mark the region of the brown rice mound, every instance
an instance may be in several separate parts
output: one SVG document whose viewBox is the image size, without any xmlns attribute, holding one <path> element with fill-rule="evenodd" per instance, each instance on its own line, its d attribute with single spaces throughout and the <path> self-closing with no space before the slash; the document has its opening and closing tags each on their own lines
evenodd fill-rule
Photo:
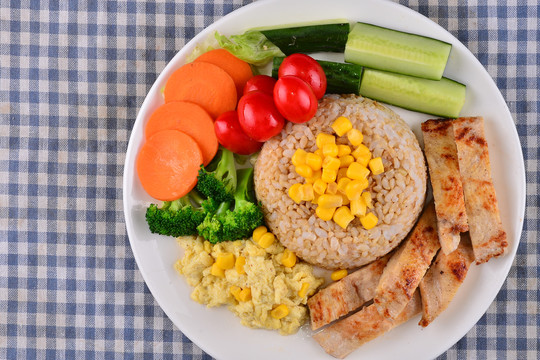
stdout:
<svg viewBox="0 0 540 360">
<path fill-rule="evenodd" d="M 422 151 L 414 134 L 406 123 L 392 110 L 372 100 L 352 95 L 328 95 L 322 99 L 315 117 L 306 124 L 287 123 L 282 132 L 265 143 L 255 163 L 255 190 L 264 210 L 266 223 L 281 243 L 307 262 L 329 269 L 347 268 L 352 269 L 368 263 L 394 249 L 410 231 L 421 211 L 426 196 L 426 168 Z M 296 204 L 288 195 L 288 189 L 295 183 L 304 181 L 295 171 L 290 159 L 298 147 L 310 152 L 316 151 L 315 137 L 319 132 L 333 133 L 331 125 L 340 115 L 351 119 L 353 126 L 364 134 L 364 144 L 372 151 L 373 157 L 382 157 L 385 170 L 383 174 L 368 177 L 374 206 L 373 211 L 380 221 L 373 229 L 365 230 L 356 217 L 345 230 L 332 221 L 323 221 L 315 215 L 316 205 L 306 202 Z M 337 139 L 337 144 L 348 144 L 345 136 Z"/>
</svg>

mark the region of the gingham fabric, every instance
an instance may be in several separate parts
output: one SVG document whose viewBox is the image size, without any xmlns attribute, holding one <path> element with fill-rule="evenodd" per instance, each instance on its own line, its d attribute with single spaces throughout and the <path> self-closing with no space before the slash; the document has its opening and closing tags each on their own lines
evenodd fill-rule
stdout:
<svg viewBox="0 0 540 360">
<path fill-rule="evenodd" d="M 180 332 L 165 315 L 148 290 L 137 267 L 128 242 L 122 209 L 122 187 L 123 165 L 130 132 L 143 99 L 161 70 L 179 49 L 206 26 L 250 1 L 164 1 L 80 1 L 0 0 L 0 359 L 211 359 Z M 523 235 L 513 267 L 496 300 L 472 330 L 444 354 L 440 359 L 539 359 L 539 297 L 538 192 L 540 52 L 539 7 L 537 0 L 399 0 L 402 4 L 422 13 L 450 31 L 473 52 L 495 80 L 509 106 L 520 136 L 527 169 L 527 209 Z"/>
</svg>

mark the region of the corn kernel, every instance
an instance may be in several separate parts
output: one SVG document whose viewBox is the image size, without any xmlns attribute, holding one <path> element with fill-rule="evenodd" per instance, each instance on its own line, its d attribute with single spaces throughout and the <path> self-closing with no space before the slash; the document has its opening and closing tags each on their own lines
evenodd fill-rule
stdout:
<svg viewBox="0 0 540 360">
<path fill-rule="evenodd" d="M 253 240 L 253 241 L 258 242 L 258 241 L 262 235 L 268 231 L 266 227 L 264 226 L 260 226 L 253 230 L 252 236 Z"/>
<path fill-rule="evenodd" d="M 291 199 L 298 204 L 299 203 L 303 200 L 301 200 L 300 192 L 300 188 L 302 184 L 298 183 L 296 183 L 291 186 L 288 191 L 288 194 Z"/>
<path fill-rule="evenodd" d="M 347 173 L 347 177 L 351 178 L 352 179 L 366 179 L 370 172 L 367 168 L 356 162 L 353 162 L 348 168 Z"/>
<path fill-rule="evenodd" d="M 321 219 L 325 221 L 327 221 L 331 220 L 336 209 L 335 207 L 333 208 L 324 208 L 318 205 L 315 211 L 317 216 Z"/>
<path fill-rule="evenodd" d="M 323 149 L 318 148 L 320 149 L 315 150 L 313 153 L 316 155 L 320 156 L 321 158 L 323 157 L 322 150 Z"/>
<path fill-rule="evenodd" d="M 335 144 L 335 138 L 333 135 L 324 133 L 319 133 L 316 137 L 316 146 L 320 149 L 322 149 L 324 144 Z"/>
<path fill-rule="evenodd" d="M 371 195 L 371 193 L 366 191 L 367 192 L 363 192 L 361 195 L 367 207 L 367 208 L 372 209 L 373 207 Z"/>
<path fill-rule="evenodd" d="M 344 229 L 346 229 L 349 223 L 354 219 L 354 215 L 352 215 L 350 210 L 349 207 L 345 206 L 340 206 L 335 212 L 333 216 L 333 220 L 341 227 Z"/>
<path fill-rule="evenodd" d="M 289 249 L 285 249 L 283 253 L 282 259 L 281 261 L 284 266 L 287 267 L 291 268 L 296 264 L 297 258 L 294 252 L 290 251 Z"/>
<path fill-rule="evenodd" d="M 347 118 L 343 116 L 339 116 L 334 122 L 331 126 L 338 136 L 342 136 L 352 129 L 352 125 L 351 121 Z"/>
<path fill-rule="evenodd" d="M 306 178 L 305 181 L 307 183 L 313 184 L 316 180 L 321 178 L 322 172 L 322 170 L 320 169 L 318 170 L 313 172 L 313 174 L 310 178 Z"/>
<path fill-rule="evenodd" d="M 307 153 L 305 160 L 305 163 L 315 171 L 321 169 L 322 163 L 322 156 L 312 153 Z"/>
<path fill-rule="evenodd" d="M 381 157 L 376 157 L 378 158 L 374 158 L 369 161 L 369 167 L 374 176 L 382 173 L 384 172 L 384 168 Z"/>
<path fill-rule="evenodd" d="M 300 190 L 300 194 L 301 200 L 305 201 L 309 201 L 313 200 L 314 196 L 314 192 L 312 184 L 308 183 L 301 185 Z"/>
<path fill-rule="evenodd" d="M 368 167 L 369 161 L 371 158 L 371 154 L 368 154 L 364 155 L 360 155 L 356 160 L 356 162 L 360 164 L 365 167 Z"/>
<path fill-rule="evenodd" d="M 367 167 L 367 163 L 365 159 L 367 159 L 368 162 L 371 157 L 371 153 L 368 147 L 363 144 L 359 144 L 356 148 L 351 154 L 356 160 L 358 162 Z"/>
<path fill-rule="evenodd" d="M 337 172 L 336 170 L 328 169 L 323 169 L 321 177 L 321 179 L 327 183 L 329 183 L 335 181 L 337 176 Z"/>
<path fill-rule="evenodd" d="M 272 317 L 275 319 L 281 319 L 285 317 L 289 314 L 289 310 L 287 306 L 285 304 L 281 304 L 273 309 L 270 313 L 271 317 Z"/>
<path fill-rule="evenodd" d="M 219 267 L 218 267 L 216 263 L 214 263 L 211 268 L 211 275 L 215 275 L 214 276 L 223 278 L 225 277 L 225 273 L 223 269 Z"/>
<path fill-rule="evenodd" d="M 351 154 L 352 149 L 347 145 L 337 145 L 338 147 L 338 157 L 341 157 L 346 156 Z"/>
<path fill-rule="evenodd" d="M 312 168 L 305 164 L 301 165 L 299 165 L 295 167 L 296 172 L 301 176 L 305 178 L 309 178 L 313 176 L 313 172 Z"/>
<path fill-rule="evenodd" d="M 239 286 L 231 285 L 230 290 L 229 290 L 232 295 L 239 301 L 239 295 L 242 289 Z"/>
<path fill-rule="evenodd" d="M 346 186 L 352 181 L 351 179 L 347 177 L 342 177 L 344 178 L 339 179 L 337 183 L 337 188 L 338 192 L 345 194 L 346 192 Z"/>
<path fill-rule="evenodd" d="M 347 276 L 348 275 L 348 271 L 345 269 L 341 269 L 343 270 L 337 270 L 333 272 L 332 271 L 331 278 L 333 281 L 337 281 Z"/>
<path fill-rule="evenodd" d="M 343 199 L 340 195 L 326 194 L 319 196 L 318 205 L 318 207 L 326 208 L 326 209 L 338 207 L 342 206 Z"/>
<path fill-rule="evenodd" d="M 321 194 L 319 194 L 315 192 L 314 197 L 314 198 L 311 202 L 311 203 L 316 205 L 317 203 L 318 205 L 318 200 Z"/>
<path fill-rule="evenodd" d="M 268 232 L 264 234 L 263 234 L 259 240 L 258 245 L 265 249 L 272 245 L 273 244 L 275 240 L 275 235 L 272 233 Z"/>
<path fill-rule="evenodd" d="M 336 182 L 332 182 L 327 185 L 326 193 L 329 194 L 336 194 L 338 189 L 337 183 Z"/>
<path fill-rule="evenodd" d="M 337 179 L 338 183 L 340 179 L 345 178 L 346 178 L 347 168 L 340 168 L 337 173 L 336 181 Z"/>
<path fill-rule="evenodd" d="M 313 184 L 313 188 L 314 192 L 320 195 L 324 194 L 326 190 L 327 185 L 326 181 L 325 183 L 322 179 L 317 179 Z"/>
<path fill-rule="evenodd" d="M 306 157 L 307 153 L 305 150 L 301 149 L 297 149 L 293 155 L 291 159 L 292 164 L 295 166 L 303 165 L 306 164 Z"/>
<path fill-rule="evenodd" d="M 362 197 L 359 198 L 361 199 L 356 200 L 352 200 L 350 203 L 350 208 L 352 215 L 359 216 L 364 216 L 366 213 L 366 205 Z"/>
<path fill-rule="evenodd" d="M 355 160 L 353 156 L 351 155 L 346 155 L 339 158 L 340 164 L 340 168 L 346 168 L 350 166 Z"/>
<path fill-rule="evenodd" d="M 243 256 L 239 256 L 236 258 L 235 267 L 235 268 L 238 274 L 245 274 L 245 270 L 244 267 L 246 262 L 246 258 Z"/>
<path fill-rule="evenodd" d="M 342 205 L 342 206 L 346 206 L 350 204 L 350 201 L 346 194 L 340 193 L 339 195 L 341 196 L 343 200 Z"/>
<path fill-rule="evenodd" d="M 364 179 L 357 179 L 353 180 L 347 184 L 345 192 L 350 201 L 360 199 L 362 191 L 366 189 L 368 187 L 369 183 L 367 179 L 363 178 Z"/>
<path fill-rule="evenodd" d="M 300 290 L 298 292 L 298 296 L 302 298 L 306 296 L 309 288 L 309 283 L 305 282 L 303 283 L 302 284 Z"/>
<path fill-rule="evenodd" d="M 224 270 L 232 269 L 234 267 L 235 263 L 235 258 L 234 254 L 225 252 L 227 253 L 222 253 L 217 256 L 215 263 L 218 267 Z"/>
<path fill-rule="evenodd" d="M 241 290 L 238 296 L 238 300 L 242 302 L 245 302 L 251 300 L 252 296 L 251 295 L 251 289 L 249 288 L 245 288 Z"/>
<path fill-rule="evenodd" d="M 337 157 L 338 155 L 338 148 L 336 144 L 332 144 L 328 143 L 323 145 L 322 150 L 323 156 L 328 157 L 326 156 Z"/>
<path fill-rule="evenodd" d="M 368 230 L 376 226 L 378 222 L 378 218 L 374 214 L 370 212 L 364 216 L 360 217 L 360 221 L 364 228 Z"/>
<path fill-rule="evenodd" d="M 340 161 L 338 158 L 330 156 L 326 156 L 323 161 L 322 164 L 322 168 L 325 169 L 329 169 L 337 171 L 340 167 Z"/>
<path fill-rule="evenodd" d="M 347 132 L 347 136 L 349 141 L 353 146 L 357 146 L 361 144 L 363 140 L 363 135 L 359 130 L 355 129 L 352 129 Z"/>
</svg>

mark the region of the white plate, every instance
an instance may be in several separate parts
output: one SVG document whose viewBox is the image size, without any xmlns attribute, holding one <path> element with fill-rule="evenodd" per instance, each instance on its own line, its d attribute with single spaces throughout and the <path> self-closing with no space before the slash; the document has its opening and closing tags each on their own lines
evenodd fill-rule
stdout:
<svg viewBox="0 0 540 360">
<path fill-rule="evenodd" d="M 143 190 L 138 180 L 134 165 L 143 137 L 143 127 L 149 116 L 163 101 L 159 91 L 173 71 L 183 64 L 184 57 L 191 53 L 195 45 L 217 30 L 227 35 L 241 33 L 250 27 L 294 23 L 315 20 L 344 18 L 352 21 L 363 21 L 433 37 L 454 44 L 445 75 L 467 85 L 467 99 L 462 112 L 463 116 L 483 115 L 492 163 L 492 172 L 497 193 L 504 227 L 508 234 L 510 246 L 506 255 L 481 266 L 473 266 L 464 284 L 447 310 L 429 326 L 424 329 L 418 326 L 416 318 L 356 350 L 348 359 L 431 359 L 444 352 L 466 334 L 486 311 L 500 289 L 512 264 L 520 237 L 525 209 L 525 175 L 520 143 L 514 123 L 505 102 L 493 81 L 479 62 L 460 42 L 444 29 L 418 13 L 392 2 L 376 0 L 359 1 L 355 0 L 325 1 L 301 0 L 277 0 L 273 1 L 258 1 L 229 14 L 201 32 L 174 57 L 155 82 L 141 108 L 132 132 L 127 152 L 124 175 L 124 209 L 128 234 L 136 261 L 150 290 L 167 315 L 180 330 L 207 353 L 219 359 L 331 359 L 310 336 L 310 330 L 305 326 L 296 335 L 282 336 L 274 331 L 246 329 L 226 308 L 207 308 L 190 299 L 191 287 L 173 270 L 173 264 L 182 254 L 174 239 L 150 234 L 144 218 L 145 209 L 152 200 Z M 418 136 L 420 122 L 429 116 L 394 108 L 411 126 Z"/>
</svg>

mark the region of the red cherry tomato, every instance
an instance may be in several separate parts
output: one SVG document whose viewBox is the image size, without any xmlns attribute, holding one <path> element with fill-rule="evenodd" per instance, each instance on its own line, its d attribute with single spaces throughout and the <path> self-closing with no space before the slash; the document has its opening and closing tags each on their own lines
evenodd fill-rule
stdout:
<svg viewBox="0 0 540 360">
<path fill-rule="evenodd" d="M 226 148 L 237 154 L 244 155 L 248 155 L 257 152 L 261 147 L 263 143 L 255 141 L 246 135 L 239 123 L 237 111 L 233 110 L 222 114 L 214 121 L 214 127 L 217 138 L 220 144 Z"/>
<path fill-rule="evenodd" d="M 244 95 L 249 92 L 259 90 L 271 96 L 273 93 L 273 89 L 276 82 L 276 79 L 266 75 L 256 75 L 248 80 L 244 88 L 243 93 Z"/>
<path fill-rule="evenodd" d="M 274 101 L 279 112 L 288 120 L 295 123 L 303 123 L 309 121 L 316 113 L 318 105 L 317 99 L 308 83 L 301 79 L 295 76 L 285 76 L 278 79 L 274 88 Z"/>
<path fill-rule="evenodd" d="M 239 122 L 242 128 L 249 137 L 256 141 L 263 142 L 278 134 L 282 129 L 285 123 L 285 120 L 276 107 L 272 97 L 261 91 L 252 91 L 241 97 L 237 107 Z"/>
<path fill-rule="evenodd" d="M 296 76 L 307 82 L 311 87 L 317 98 L 318 99 L 322 98 L 325 93 L 327 85 L 327 80 L 324 71 L 319 63 L 308 55 L 297 53 L 288 56 L 284 59 L 278 70 L 278 77 L 280 78 L 284 76 L 291 75 Z"/>
</svg>

